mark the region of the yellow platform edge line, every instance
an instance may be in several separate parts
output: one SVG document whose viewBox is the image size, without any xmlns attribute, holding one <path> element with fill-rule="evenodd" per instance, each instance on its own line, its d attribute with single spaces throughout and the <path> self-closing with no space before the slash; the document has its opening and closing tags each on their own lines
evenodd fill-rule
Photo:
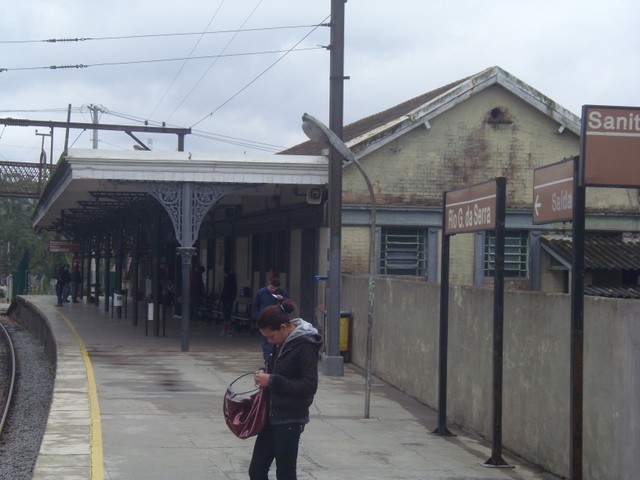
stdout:
<svg viewBox="0 0 640 480">
<path fill-rule="evenodd" d="M 90 432 L 90 455 L 91 459 L 90 466 L 91 469 L 90 480 L 103 480 L 104 476 L 103 457 L 103 449 L 100 412 L 96 383 L 91 361 L 87 350 L 83 341 L 71 321 L 61 312 L 57 310 L 67 324 L 69 328 L 75 336 L 82 354 L 86 370 L 91 421 Z"/>
</svg>

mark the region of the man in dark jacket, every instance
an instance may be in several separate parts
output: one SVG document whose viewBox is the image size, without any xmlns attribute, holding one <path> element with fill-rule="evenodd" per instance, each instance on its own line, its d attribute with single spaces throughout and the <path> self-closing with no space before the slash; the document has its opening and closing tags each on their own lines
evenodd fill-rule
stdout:
<svg viewBox="0 0 640 480">
<path fill-rule="evenodd" d="M 275 305 L 289 298 L 289 293 L 281 287 L 281 283 L 278 277 L 273 277 L 266 286 L 259 289 L 255 295 L 251 313 L 252 319 L 257 319 L 264 308 L 271 305 Z M 268 360 L 271 348 L 265 336 L 263 336 L 262 348 L 263 352 L 263 357 L 266 365 Z"/>
<path fill-rule="evenodd" d="M 59 268 L 56 274 L 56 285 L 55 285 L 57 300 L 57 306 L 63 306 L 63 302 L 68 301 L 65 297 L 66 289 L 68 289 L 68 285 L 70 281 L 70 274 L 68 265 L 64 264 L 59 267 Z"/>
</svg>

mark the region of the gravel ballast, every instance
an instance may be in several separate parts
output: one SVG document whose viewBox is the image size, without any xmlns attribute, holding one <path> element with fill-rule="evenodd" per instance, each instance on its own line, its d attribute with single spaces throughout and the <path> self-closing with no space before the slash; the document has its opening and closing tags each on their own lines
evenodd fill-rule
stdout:
<svg viewBox="0 0 640 480">
<path fill-rule="evenodd" d="M 0 316 L 0 320 L 10 333 L 14 344 L 18 364 L 17 378 L 12 405 L 0 439 L 0 480 L 27 480 L 31 479 L 45 429 L 51 403 L 55 374 L 55 369 L 45 354 L 43 349 L 37 340 L 29 331 L 5 316 Z"/>
</svg>

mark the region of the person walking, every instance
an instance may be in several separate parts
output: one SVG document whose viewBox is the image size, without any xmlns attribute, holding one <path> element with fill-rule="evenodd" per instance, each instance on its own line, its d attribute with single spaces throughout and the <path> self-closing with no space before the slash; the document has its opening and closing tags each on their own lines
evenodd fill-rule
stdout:
<svg viewBox="0 0 640 480">
<path fill-rule="evenodd" d="M 269 410 L 269 424 L 256 438 L 249 468 L 249 480 L 268 480 L 268 472 L 274 460 L 276 464 L 276 479 L 281 480 L 297 480 L 297 459 L 300 436 L 309 420 L 309 408 L 313 401 L 318 385 L 318 366 L 319 352 L 323 339 L 316 328 L 306 321 L 300 318 L 289 319 L 289 314 L 295 311 L 297 307 L 293 301 L 285 299 L 282 303 L 265 307 L 259 315 L 257 326 L 262 335 L 266 337 L 271 348 L 271 354 L 265 370 L 255 373 L 254 379 L 257 386 L 268 389 L 270 405 Z"/>
<path fill-rule="evenodd" d="M 232 336 L 232 321 L 231 317 L 234 303 L 237 295 L 237 285 L 236 276 L 227 265 L 223 269 L 224 275 L 224 279 L 222 291 L 220 296 L 223 324 L 223 330 L 221 335 L 229 337 Z"/>
<path fill-rule="evenodd" d="M 289 298 L 289 293 L 281 287 L 281 283 L 279 277 L 273 277 L 266 286 L 259 289 L 256 293 L 252 307 L 252 318 L 258 319 L 263 309 L 269 306 L 277 304 Z M 271 350 L 269 343 L 266 337 L 263 336 L 262 346 L 264 362 L 267 363 Z"/>
</svg>

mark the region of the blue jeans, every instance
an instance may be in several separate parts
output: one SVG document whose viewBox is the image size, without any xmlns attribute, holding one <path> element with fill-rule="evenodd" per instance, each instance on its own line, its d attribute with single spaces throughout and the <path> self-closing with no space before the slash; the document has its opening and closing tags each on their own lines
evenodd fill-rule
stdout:
<svg viewBox="0 0 640 480">
<path fill-rule="evenodd" d="M 257 436 L 249 469 L 249 480 L 268 480 L 268 473 L 274 458 L 276 463 L 276 480 L 297 480 L 297 461 L 299 441 L 301 434 L 304 429 L 304 424 L 289 423 L 282 425 L 270 425 Z"/>
</svg>

